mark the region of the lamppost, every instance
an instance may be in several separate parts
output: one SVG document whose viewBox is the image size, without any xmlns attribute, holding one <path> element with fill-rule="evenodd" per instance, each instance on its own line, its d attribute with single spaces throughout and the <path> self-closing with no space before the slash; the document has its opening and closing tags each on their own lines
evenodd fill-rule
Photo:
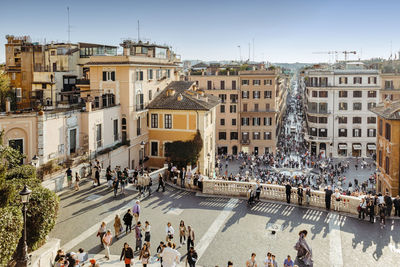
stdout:
<svg viewBox="0 0 400 267">
<path fill-rule="evenodd" d="M 210 177 L 210 153 L 207 154 L 208 163 L 207 176 Z"/>
<path fill-rule="evenodd" d="M 144 172 L 144 157 L 145 159 L 144 152 L 145 144 L 147 144 L 143 141 L 141 141 L 140 146 L 141 146 L 142 154 L 142 175 Z"/>
<path fill-rule="evenodd" d="M 37 163 L 39 162 L 39 157 L 35 154 L 32 159 L 31 161 L 33 166 L 36 167 L 37 167 Z"/>
<path fill-rule="evenodd" d="M 18 192 L 21 198 L 21 202 L 23 205 L 22 211 L 23 213 L 23 234 L 22 239 L 23 237 L 23 242 L 21 246 L 18 246 L 17 257 L 17 262 L 16 267 L 26 267 L 28 262 L 27 250 L 26 235 L 26 217 L 27 207 L 26 207 L 29 202 L 29 200 L 31 192 L 26 185 L 25 185 L 22 191 Z"/>
</svg>

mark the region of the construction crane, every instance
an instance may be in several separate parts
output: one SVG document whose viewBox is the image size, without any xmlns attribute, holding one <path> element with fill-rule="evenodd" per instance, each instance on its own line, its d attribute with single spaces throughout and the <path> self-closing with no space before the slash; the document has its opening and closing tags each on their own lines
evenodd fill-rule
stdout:
<svg viewBox="0 0 400 267">
<path fill-rule="evenodd" d="M 342 51 L 343 54 L 345 54 L 345 63 L 347 60 L 347 55 L 350 54 L 354 54 L 354 55 L 358 53 L 355 51 Z"/>
<path fill-rule="evenodd" d="M 355 51 L 326 51 L 324 52 L 313 52 L 313 54 L 325 54 L 334 55 L 335 57 L 335 62 L 337 61 L 337 57 L 338 53 L 343 53 L 345 56 L 345 61 L 347 61 L 347 55 L 350 54 L 357 54 L 357 52 Z"/>
</svg>

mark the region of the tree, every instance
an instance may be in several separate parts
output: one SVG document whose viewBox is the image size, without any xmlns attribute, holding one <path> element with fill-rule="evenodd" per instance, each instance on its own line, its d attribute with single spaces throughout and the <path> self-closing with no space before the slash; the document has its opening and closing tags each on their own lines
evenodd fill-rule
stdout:
<svg viewBox="0 0 400 267">
<path fill-rule="evenodd" d="M 1 73 L 0 74 L 0 96 L 1 110 L 5 111 L 5 106 L 6 98 L 8 97 L 12 98 L 14 97 L 14 93 L 13 95 L 10 84 L 10 80 L 7 74 Z"/>
<path fill-rule="evenodd" d="M 192 140 L 186 141 L 175 141 L 170 143 L 166 143 L 165 146 L 166 155 L 170 160 L 172 162 L 179 167 L 185 167 L 190 164 L 194 166 L 197 162 L 201 151 L 203 147 L 203 141 L 201 135 L 199 131 L 197 131 Z"/>
</svg>

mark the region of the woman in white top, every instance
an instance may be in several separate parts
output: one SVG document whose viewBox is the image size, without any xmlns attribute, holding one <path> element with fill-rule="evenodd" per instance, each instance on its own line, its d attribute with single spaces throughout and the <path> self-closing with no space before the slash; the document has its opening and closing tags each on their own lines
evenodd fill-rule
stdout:
<svg viewBox="0 0 400 267">
<path fill-rule="evenodd" d="M 174 233 L 174 228 L 172 226 L 170 222 L 168 222 L 166 228 L 166 241 L 169 242 L 173 239 Z"/>
<path fill-rule="evenodd" d="M 149 243 L 148 244 L 148 246 L 150 245 L 150 241 L 151 233 L 150 235 L 151 227 L 148 221 L 145 221 L 145 228 L 144 226 L 143 230 L 145 233 L 145 242 Z"/>
<path fill-rule="evenodd" d="M 336 188 L 335 191 L 334 195 L 335 197 L 335 204 L 334 206 L 335 210 L 339 211 L 339 206 L 341 198 L 341 196 L 340 192 L 338 188 Z"/>
</svg>

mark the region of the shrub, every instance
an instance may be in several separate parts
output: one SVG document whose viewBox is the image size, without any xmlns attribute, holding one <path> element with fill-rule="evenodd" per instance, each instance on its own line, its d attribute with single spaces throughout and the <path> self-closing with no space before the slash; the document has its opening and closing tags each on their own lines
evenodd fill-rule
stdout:
<svg viewBox="0 0 400 267">
<path fill-rule="evenodd" d="M 6 266 L 11 259 L 17 247 L 20 237 L 21 239 L 22 233 L 23 221 L 21 209 L 19 209 L 16 207 L 10 207 L 0 208 L 0 241 L 1 239 L 0 246 L 0 266 Z"/>
<path fill-rule="evenodd" d="M 24 179 L 35 178 L 36 176 L 36 168 L 30 165 L 21 165 L 9 170 L 8 171 L 6 174 L 6 180 L 19 179 Z"/>
<path fill-rule="evenodd" d="M 171 161 L 179 167 L 185 167 L 189 164 L 195 165 L 197 161 L 200 153 L 203 146 L 203 141 L 201 135 L 198 130 L 193 139 L 185 142 L 181 141 L 175 141 L 171 143 L 166 143 L 165 146 L 166 156 L 170 158 Z"/>
</svg>

